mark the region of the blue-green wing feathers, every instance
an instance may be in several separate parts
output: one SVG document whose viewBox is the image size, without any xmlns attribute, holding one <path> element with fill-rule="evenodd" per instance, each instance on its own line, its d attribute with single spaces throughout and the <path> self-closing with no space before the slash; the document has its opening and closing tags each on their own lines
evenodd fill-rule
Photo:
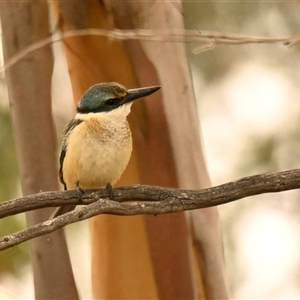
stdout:
<svg viewBox="0 0 300 300">
<path fill-rule="evenodd" d="M 65 182 L 63 178 L 63 165 L 64 159 L 66 155 L 67 151 L 67 141 L 71 133 L 76 126 L 83 122 L 83 120 L 77 119 L 72 119 L 67 125 L 64 131 L 63 132 L 62 137 L 63 137 L 61 146 L 60 150 L 59 169 L 59 179 L 60 181 L 63 185 L 65 190 L 67 190 L 67 187 Z"/>
</svg>

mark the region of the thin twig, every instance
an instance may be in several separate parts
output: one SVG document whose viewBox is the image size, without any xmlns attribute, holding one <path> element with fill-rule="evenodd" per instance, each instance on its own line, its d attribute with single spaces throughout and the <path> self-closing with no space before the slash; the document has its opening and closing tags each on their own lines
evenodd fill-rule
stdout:
<svg viewBox="0 0 300 300">
<path fill-rule="evenodd" d="M 212 45 L 237 45 L 253 43 L 283 43 L 285 46 L 298 44 L 300 40 L 300 35 L 285 37 L 271 37 L 252 36 L 232 34 L 225 34 L 220 32 L 210 31 L 188 30 L 149 30 L 145 29 L 129 30 L 121 30 L 117 29 L 113 30 L 100 29 L 96 29 L 88 28 L 90 29 L 68 30 L 70 31 L 61 32 L 60 35 L 52 35 L 30 45 L 20 52 L 6 61 L 5 65 L 0 68 L 0 73 L 8 69 L 30 53 L 48 45 L 52 43 L 74 37 L 94 35 L 95 36 L 105 36 L 111 39 L 122 40 L 137 40 L 159 42 L 199 43 L 207 44 L 196 48 L 194 52 L 197 53 L 213 49 Z"/>
<path fill-rule="evenodd" d="M 260 194 L 285 191 L 300 188 L 300 169 L 279 172 L 262 174 L 247 177 L 218 186 L 201 190 L 191 190 L 177 189 L 143 185 L 137 185 L 115 188 L 114 191 L 114 201 L 107 199 L 110 198 L 106 189 L 86 191 L 82 200 L 86 206 L 78 210 L 67 213 L 52 220 L 48 220 L 30 227 L 22 231 L 9 235 L 5 236 L 0 239 L 0 250 L 6 249 L 36 237 L 52 232 L 69 224 L 81 221 L 100 214 L 126 215 L 149 214 L 154 215 L 209 207 L 223 204 L 247 197 Z M 8 201 L 0 204 L 0 218 L 38 208 L 72 204 L 80 204 L 75 191 L 55 191 L 53 192 L 44 192 Z"/>
</svg>

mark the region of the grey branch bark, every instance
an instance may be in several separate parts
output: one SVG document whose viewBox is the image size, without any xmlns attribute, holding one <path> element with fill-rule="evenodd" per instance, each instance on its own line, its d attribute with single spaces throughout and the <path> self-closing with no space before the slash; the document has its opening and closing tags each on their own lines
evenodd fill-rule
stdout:
<svg viewBox="0 0 300 300">
<path fill-rule="evenodd" d="M 73 30 L 63 33 L 58 37 L 50 36 L 32 44 L 9 60 L 5 62 L 5 65 L 0 67 L 0 73 L 8 69 L 30 53 L 53 43 L 69 37 L 90 35 L 107 36 L 113 39 L 120 40 L 132 40 L 149 41 L 183 43 L 198 43 L 203 45 L 195 48 L 195 54 L 213 49 L 218 45 L 237 45 L 258 43 L 282 43 L 286 46 L 293 46 L 300 42 L 300 35 L 281 37 L 270 37 L 252 36 L 232 34 L 228 34 L 219 32 L 191 30 L 166 31 L 138 29 L 139 30 L 122 30 L 118 29 L 112 30 L 98 29 L 88 28 L 90 29 Z"/>
<path fill-rule="evenodd" d="M 92 217 L 99 214 L 127 215 L 148 214 L 154 215 L 210 207 L 228 203 L 243 198 L 260 194 L 278 192 L 296 189 L 300 188 L 300 169 L 286 171 L 262 174 L 251 176 L 210 188 L 201 190 L 189 190 L 168 188 L 155 186 L 137 185 L 115 188 L 114 191 L 114 201 L 109 199 L 108 193 L 106 189 L 86 191 L 82 200 L 86 206 L 79 210 L 73 211 L 52 220 L 48 220 L 30 227 L 22 231 L 9 235 L 5 236 L 0 239 L 0 250 L 6 249 L 36 237 L 52 232 L 69 224 L 81 221 Z M 51 207 L 70 204 L 80 204 L 76 191 L 55 191 L 51 192 L 44 192 L 4 202 L 0 206 L 0 218 L 2 218 L 30 210 L 46 207 Z"/>
</svg>

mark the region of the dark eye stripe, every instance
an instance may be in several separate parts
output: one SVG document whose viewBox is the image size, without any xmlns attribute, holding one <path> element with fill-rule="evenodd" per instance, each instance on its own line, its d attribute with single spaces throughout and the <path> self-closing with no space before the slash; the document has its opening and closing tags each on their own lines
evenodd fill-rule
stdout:
<svg viewBox="0 0 300 300">
<path fill-rule="evenodd" d="M 114 98 L 113 99 L 109 99 L 105 101 L 105 104 L 109 106 L 114 106 L 116 103 L 118 99 Z"/>
</svg>

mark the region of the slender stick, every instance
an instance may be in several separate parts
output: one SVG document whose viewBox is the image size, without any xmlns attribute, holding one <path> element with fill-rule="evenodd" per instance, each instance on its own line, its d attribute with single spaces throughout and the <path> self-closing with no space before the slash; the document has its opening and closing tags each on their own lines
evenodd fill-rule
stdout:
<svg viewBox="0 0 300 300">
<path fill-rule="evenodd" d="M 196 55 L 201 52 L 213 49 L 217 45 L 236 45 L 258 43 L 282 43 L 287 46 L 292 46 L 300 42 L 300 35 L 281 37 L 273 37 L 251 36 L 217 32 L 213 31 L 185 30 L 148 30 L 144 29 L 132 30 L 117 30 L 96 29 L 88 28 L 90 29 L 70 30 L 60 34 L 54 34 L 30 45 L 20 52 L 6 61 L 5 65 L 0 68 L 0 73 L 8 69 L 20 60 L 30 53 L 46 46 L 52 43 L 60 41 L 71 37 L 91 35 L 105 36 L 112 39 L 125 40 L 141 40 L 157 42 L 198 43 L 204 44 L 204 46 L 196 47 L 194 51 Z"/>
</svg>

